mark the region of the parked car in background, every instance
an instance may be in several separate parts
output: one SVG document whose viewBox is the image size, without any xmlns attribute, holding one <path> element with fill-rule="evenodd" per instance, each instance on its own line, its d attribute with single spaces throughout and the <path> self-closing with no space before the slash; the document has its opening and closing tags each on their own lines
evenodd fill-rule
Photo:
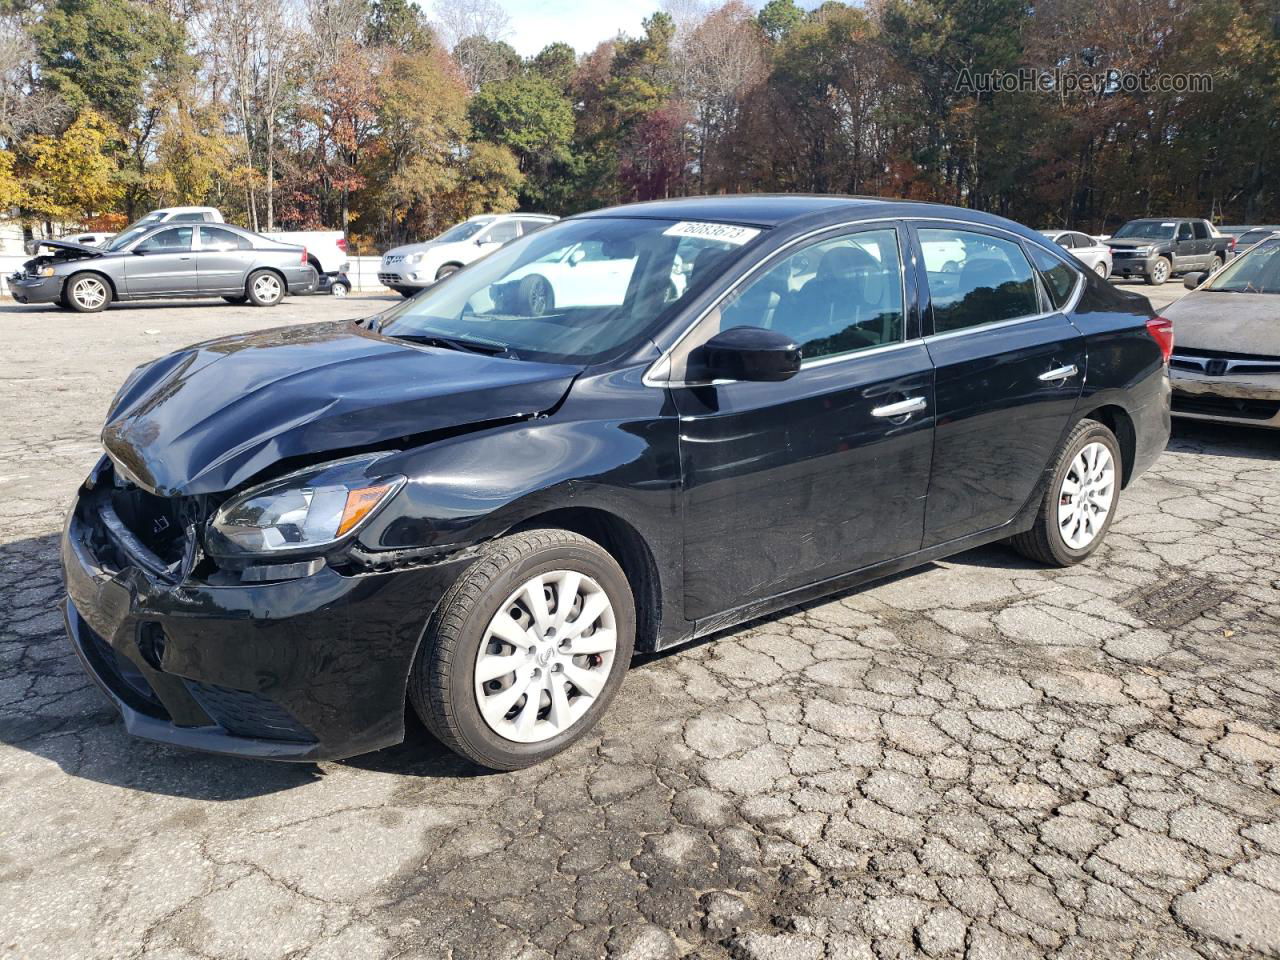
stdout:
<svg viewBox="0 0 1280 960">
<path fill-rule="evenodd" d="M 138 368 L 115 396 L 102 435 L 105 453 L 76 494 L 64 529 L 65 619 L 74 649 L 134 734 L 160 742 L 237 755 L 300 761 L 351 756 L 402 740 L 407 700 L 441 741 L 473 762 L 499 770 L 529 766 L 566 749 L 596 725 L 638 650 L 663 650 L 781 609 L 994 541 L 1007 541 L 1036 561 L 1061 566 L 1083 562 L 1102 544 L 1125 488 L 1155 461 L 1169 440 L 1169 327 L 1142 298 L 1115 288 L 1037 233 L 991 214 L 933 204 L 823 196 L 715 196 L 616 207 L 569 218 L 527 234 L 440 284 L 361 323 L 294 326 L 201 343 Z M 559 303 L 506 295 L 547 263 L 574 279 Z"/>
<path fill-rule="evenodd" d="M 40 243 L 54 252 L 33 258 L 8 279 L 11 295 L 21 303 L 53 303 L 80 312 L 99 312 L 113 301 L 181 297 L 220 297 L 229 302 L 273 306 L 289 293 L 308 292 L 317 280 L 303 247 L 279 242 L 224 223 L 157 223 L 142 229 L 124 231 L 103 248 L 50 240 Z"/>
<path fill-rule="evenodd" d="M 1280 235 L 1272 234 L 1245 251 L 1208 280 L 1200 273 L 1189 274 L 1183 282 L 1194 290 L 1166 308 L 1166 316 L 1173 322 L 1177 345 L 1170 364 L 1174 416 L 1280 429 Z"/>
<path fill-rule="evenodd" d="M 84 233 L 75 233 L 64 236 L 59 239 L 69 242 L 76 243 L 87 246 L 101 246 L 111 240 L 115 235 L 114 233 L 98 232 L 88 232 Z M 32 249 L 31 253 L 36 252 Z"/>
<path fill-rule="evenodd" d="M 1237 250 L 1241 252 L 1256 243 L 1275 235 L 1280 234 L 1280 225 L 1265 225 L 1263 226 L 1250 227 L 1237 236 Z"/>
<path fill-rule="evenodd" d="M 1068 251 L 1104 280 L 1110 276 L 1112 269 L 1112 252 L 1109 246 L 1089 235 L 1076 231 L 1062 230 L 1040 231 L 1043 235 Z"/>
<path fill-rule="evenodd" d="M 409 297 L 469 264 L 486 256 L 511 241 L 535 231 L 559 219 L 551 215 L 519 213 L 495 215 L 478 215 L 452 227 L 430 241 L 396 247 L 386 252 L 381 259 L 378 281 L 404 296 Z"/>
<path fill-rule="evenodd" d="M 1113 254 L 1113 275 L 1119 277 L 1142 277 L 1147 284 L 1160 285 L 1176 274 L 1183 274 L 1193 270 L 1214 270 L 1228 260 L 1235 246 L 1235 238 L 1220 236 L 1207 220 L 1186 218 L 1145 218 L 1127 222 L 1106 241 Z"/>
</svg>

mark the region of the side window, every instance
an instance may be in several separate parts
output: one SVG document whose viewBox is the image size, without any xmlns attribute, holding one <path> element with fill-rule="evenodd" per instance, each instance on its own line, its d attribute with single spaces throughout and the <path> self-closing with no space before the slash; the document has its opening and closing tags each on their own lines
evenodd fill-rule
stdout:
<svg viewBox="0 0 1280 960">
<path fill-rule="evenodd" d="M 801 248 L 737 289 L 721 308 L 719 330 L 740 326 L 759 326 L 786 334 L 801 345 L 804 359 L 833 356 L 902 341 L 904 329 L 901 263 L 896 229 L 884 228 L 843 235 Z M 698 258 L 689 279 L 692 286 L 702 259 Z"/>
<path fill-rule="evenodd" d="M 169 218 L 170 222 L 204 222 L 207 218 L 204 213 L 193 213 L 189 212 L 174 215 L 173 217 Z"/>
<path fill-rule="evenodd" d="M 206 250 L 227 251 L 241 249 L 251 249 L 251 244 L 248 239 L 232 231 L 215 227 L 203 226 L 201 230 L 201 249 Z"/>
<path fill-rule="evenodd" d="M 519 226 L 517 222 L 508 220 L 498 223 L 491 228 L 484 238 L 484 243 L 504 243 L 516 239 L 519 234 Z"/>
<path fill-rule="evenodd" d="M 935 333 L 943 333 L 989 323 L 1038 314 L 1040 310 L 1032 269 L 1020 245 L 1012 241 L 962 230 L 929 228 L 918 231 L 931 298 Z"/>
<path fill-rule="evenodd" d="M 1192 223 L 1195 239 L 1209 239 L 1210 234 L 1207 223 L 1201 220 L 1197 220 Z"/>
<path fill-rule="evenodd" d="M 1179 241 L 1183 241 L 1192 239 L 1192 229 L 1190 224 L 1186 222 L 1181 222 L 1178 227 L 1176 238 Z"/>
<path fill-rule="evenodd" d="M 1079 233 L 1073 233 L 1074 245 L 1075 249 L 1082 249 L 1094 247 L 1096 244 L 1092 238 Z"/>
<path fill-rule="evenodd" d="M 144 240 L 140 245 L 140 249 L 150 252 L 180 252 L 190 249 L 193 231 L 193 227 L 182 227 L 163 230 Z"/>
<path fill-rule="evenodd" d="M 1079 278 L 1078 272 L 1048 251 L 1031 245 L 1032 258 L 1045 284 L 1055 309 L 1061 310 L 1069 300 Z"/>
</svg>

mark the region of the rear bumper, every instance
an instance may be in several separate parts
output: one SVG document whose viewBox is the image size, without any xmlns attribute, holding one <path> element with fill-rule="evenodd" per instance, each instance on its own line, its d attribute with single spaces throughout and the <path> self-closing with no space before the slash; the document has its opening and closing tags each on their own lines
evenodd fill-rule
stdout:
<svg viewBox="0 0 1280 960">
<path fill-rule="evenodd" d="M 62 293 L 65 278 L 60 276 L 43 278 L 9 278 L 8 285 L 11 296 L 20 303 L 29 304 L 51 303 L 57 302 Z"/>
<path fill-rule="evenodd" d="M 1269 374 L 1214 376 L 1186 369 L 1173 369 L 1171 376 L 1173 395 L 1173 414 L 1182 418 L 1235 424 L 1245 426 L 1280 429 L 1280 374 Z"/>
<path fill-rule="evenodd" d="M 130 561 L 118 547 L 105 543 L 80 497 L 71 511 L 62 537 L 62 557 L 68 594 L 63 605 L 67 634 L 84 668 L 119 712 L 129 733 L 152 741 L 216 753 L 278 760 L 311 761 L 352 756 L 395 744 L 403 738 L 407 680 L 427 616 L 465 563 L 451 560 L 401 572 L 348 576 L 327 567 L 308 577 L 276 582 L 217 586 L 191 579 L 171 583 Z"/>
</svg>

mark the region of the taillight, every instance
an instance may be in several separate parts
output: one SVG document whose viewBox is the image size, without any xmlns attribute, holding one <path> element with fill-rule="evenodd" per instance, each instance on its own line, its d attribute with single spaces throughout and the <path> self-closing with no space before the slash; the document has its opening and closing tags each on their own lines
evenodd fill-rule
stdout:
<svg viewBox="0 0 1280 960">
<path fill-rule="evenodd" d="M 1231 252 L 1235 252 L 1237 245 L 1237 237 L 1233 235 L 1229 237 L 1229 248 Z"/>
<path fill-rule="evenodd" d="M 338 239 L 337 244 L 338 249 L 343 252 L 346 252 L 348 247 L 347 243 L 347 239 L 343 236 Z"/>
<path fill-rule="evenodd" d="M 1163 317 L 1157 316 L 1147 320 L 1146 325 L 1149 333 L 1159 346 L 1164 363 L 1168 365 L 1174 346 L 1174 334 L 1172 322 Z"/>
<path fill-rule="evenodd" d="M 307 250 L 304 245 L 302 250 L 301 259 L 301 263 L 305 265 L 310 262 L 309 261 Z"/>
</svg>

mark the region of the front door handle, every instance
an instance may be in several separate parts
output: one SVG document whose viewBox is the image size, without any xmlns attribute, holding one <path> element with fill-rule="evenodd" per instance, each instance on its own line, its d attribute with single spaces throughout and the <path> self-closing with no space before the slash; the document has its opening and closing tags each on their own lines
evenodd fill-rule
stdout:
<svg viewBox="0 0 1280 960">
<path fill-rule="evenodd" d="M 1078 372 L 1078 367 L 1074 364 L 1071 364 L 1049 370 L 1039 375 L 1038 379 L 1043 382 L 1052 382 L 1065 380 L 1075 376 Z"/>
<path fill-rule="evenodd" d="M 923 411 L 927 408 L 927 400 L 923 397 L 914 397 L 894 403 L 873 408 L 871 412 L 873 416 L 881 418 L 894 418 L 906 416 Z"/>
</svg>

